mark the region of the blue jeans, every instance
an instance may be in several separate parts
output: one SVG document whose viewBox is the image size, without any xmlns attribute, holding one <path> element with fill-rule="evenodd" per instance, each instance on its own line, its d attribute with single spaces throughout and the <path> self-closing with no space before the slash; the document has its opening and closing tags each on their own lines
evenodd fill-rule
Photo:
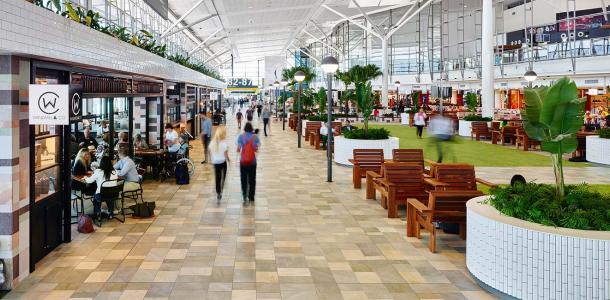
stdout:
<svg viewBox="0 0 610 300">
<path fill-rule="evenodd" d="M 102 198 L 101 200 L 101 195 L 102 194 L 96 193 L 93 198 L 94 214 L 98 216 L 101 212 L 101 206 Z M 109 214 L 112 218 L 114 211 L 114 200 L 106 200 L 108 199 L 104 200 L 107 204 Z"/>
</svg>

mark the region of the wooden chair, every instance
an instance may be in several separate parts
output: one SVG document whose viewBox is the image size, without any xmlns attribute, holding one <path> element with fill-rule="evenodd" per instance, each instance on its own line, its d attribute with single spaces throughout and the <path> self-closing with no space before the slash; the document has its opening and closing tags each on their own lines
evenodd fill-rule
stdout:
<svg viewBox="0 0 610 300">
<path fill-rule="evenodd" d="M 476 178 L 474 165 L 456 163 L 450 164 L 441 164 L 432 164 L 430 174 L 431 178 L 425 178 L 425 182 L 428 190 L 477 190 L 477 183 L 479 183 L 491 187 L 495 187 L 496 185 L 480 178 Z"/>
<path fill-rule="evenodd" d="M 535 148 L 535 147 L 540 145 L 540 142 L 535 140 L 530 139 L 523 127 L 518 127 L 516 131 L 516 139 L 515 143 L 518 150 L 521 145 L 523 145 L 524 151 L 528 151 L 531 148 Z"/>
<path fill-rule="evenodd" d="M 459 233 L 462 239 L 466 239 L 466 202 L 473 198 L 484 195 L 482 192 L 469 190 L 453 190 L 451 191 L 431 191 L 427 200 L 427 204 L 415 198 L 409 198 L 407 201 L 407 225 L 406 229 L 408 237 L 415 237 L 420 238 L 420 229 L 421 227 L 430 232 L 429 241 L 429 248 L 431 252 L 436 253 L 436 229 L 435 222 L 458 223 L 460 228 Z"/>
<path fill-rule="evenodd" d="M 487 125 L 487 122 L 472 122 L 471 136 L 471 140 L 476 138 L 478 142 L 482 136 L 483 137 L 491 139 L 492 135 L 492 133 Z"/>
<path fill-rule="evenodd" d="M 497 144 L 499 138 L 500 141 L 503 146 L 506 142 L 507 143 L 515 144 L 516 140 L 516 133 L 517 127 L 513 126 L 505 126 L 499 131 L 492 131 L 492 144 Z"/>
<path fill-rule="evenodd" d="M 381 166 L 384 162 L 384 154 L 383 149 L 353 149 L 353 158 L 348 160 L 353 164 L 353 182 L 354 188 L 361 188 L 361 179 L 366 177 L 366 171 L 374 171 L 378 173 L 380 172 Z"/>
<path fill-rule="evenodd" d="M 407 198 L 415 198 L 425 202 L 428 196 L 425 190 L 425 186 L 423 172 L 423 168 L 419 165 L 411 163 L 386 163 L 383 167 L 383 177 L 374 179 L 372 185 L 375 191 L 379 191 L 381 195 L 381 205 L 388 210 L 388 218 L 394 218 L 398 217 L 398 205 L 407 205 Z M 375 193 L 373 193 L 373 200 L 375 197 Z"/>
<path fill-rule="evenodd" d="M 424 157 L 422 149 L 392 149 L 392 161 L 397 162 L 412 163 L 420 165 L 424 168 Z"/>
</svg>

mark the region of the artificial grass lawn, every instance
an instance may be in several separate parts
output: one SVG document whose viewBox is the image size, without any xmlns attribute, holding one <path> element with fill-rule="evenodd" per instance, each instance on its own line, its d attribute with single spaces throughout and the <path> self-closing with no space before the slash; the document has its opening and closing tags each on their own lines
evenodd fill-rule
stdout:
<svg viewBox="0 0 610 300">
<path fill-rule="evenodd" d="M 535 166 L 553 168 L 550 157 L 534 153 L 527 152 L 511 147 L 490 144 L 483 142 L 472 141 L 468 138 L 456 137 L 452 143 L 446 143 L 450 150 L 448 154 L 445 154 L 444 162 L 453 162 L 468 163 L 476 166 L 503 167 L 526 166 Z M 371 128 L 378 128 L 383 127 L 390 131 L 391 136 L 400 138 L 400 148 L 411 148 L 423 149 L 425 158 L 436 161 L 437 159 L 437 150 L 433 139 L 427 137 L 427 130 L 424 130 L 423 139 L 416 138 L 416 128 L 402 125 L 370 125 Z M 589 165 L 586 163 L 576 163 L 564 160 L 564 166 L 569 167 L 583 167 Z"/>
</svg>

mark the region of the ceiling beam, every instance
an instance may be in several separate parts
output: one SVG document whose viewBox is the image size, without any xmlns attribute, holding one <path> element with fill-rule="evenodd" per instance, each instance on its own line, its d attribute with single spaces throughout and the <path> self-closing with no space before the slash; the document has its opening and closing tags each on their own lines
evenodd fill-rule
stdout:
<svg viewBox="0 0 610 300">
<path fill-rule="evenodd" d="M 427 1 L 408 17 L 403 19 L 402 23 L 398 24 L 388 33 L 386 37 L 390 37 L 395 33 L 404 25 L 408 22 L 420 12 L 434 1 L 435 0 L 427 0 Z"/>
<path fill-rule="evenodd" d="M 193 54 L 197 50 L 203 46 L 204 46 L 206 42 L 207 42 L 214 36 L 222 30 L 223 29 L 219 28 L 207 37 L 193 49 L 188 53 L 189 56 Z"/>
<path fill-rule="evenodd" d="M 328 38 L 328 36 L 316 22 L 312 20 L 311 22 L 317 30 L 321 33 L 322 33 L 324 38 Z"/>
<path fill-rule="evenodd" d="M 363 16 L 371 25 L 375 31 L 377 31 L 380 35 L 384 35 L 385 33 L 369 16 L 367 13 L 366 14 L 356 0 L 351 0 L 352 3 L 356 6 L 358 10 Z"/>
<path fill-rule="evenodd" d="M 298 6 L 276 7 L 257 9 L 246 9 L 233 12 L 225 14 L 227 17 L 244 16 L 252 16 L 253 14 L 274 13 L 285 12 L 283 11 L 303 10 L 310 9 L 314 7 L 313 5 L 300 5 Z"/>
<path fill-rule="evenodd" d="M 176 30 L 170 32 L 165 35 L 165 37 L 168 37 L 174 34 L 178 33 L 182 31 L 190 28 L 195 25 L 205 21 L 213 17 L 217 16 L 216 14 L 212 14 L 204 17 L 186 25 Z"/>
<path fill-rule="evenodd" d="M 215 53 L 210 57 L 205 60 L 204 63 L 204 64 L 232 50 L 230 49 L 225 46 L 220 50 Z"/>
<path fill-rule="evenodd" d="M 285 55 L 285 52 L 293 41 L 301 32 L 307 26 L 308 22 L 312 19 L 313 15 L 317 12 L 319 6 L 325 4 L 323 3 L 327 0 L 317 0 L 313 6 L 312 4 L 312 10 L 305 16 L 304 21 L 291 35 L 288 39 L 286 44 L 282 49 L 282 51 L 277 55 Z"/>
<path fill-rule="evenodd" d="M 378 32 L 359 23 L 352 19 L 352 18 L 345 15 L 328 6 L 329 5 L 322 5 L 322 7 L 328 10 L 345 19 L 351 23 L 361 28 L 367 32 L 379 38 L 380 39 L 382 39 L 382 37 Z"/>
<path fill-rule="evenodd" d="M 176 26 L 193 11 L 206 0 L 200 0 L 188 10 L 177 20 L 161 34 L 160 38 L 162 39 L 163 38 Z"/>
<path fill-rule="evenodd" d="M 339 56 L 343 56 L 343 53 L 335 47 L 323 41 L 307 31 L 308 30 L 304 30 L 303 32 L 308 35 L 315 39 L 315 40 L 319 42 L 323 45 L 335 51 Z"/>
</svg>

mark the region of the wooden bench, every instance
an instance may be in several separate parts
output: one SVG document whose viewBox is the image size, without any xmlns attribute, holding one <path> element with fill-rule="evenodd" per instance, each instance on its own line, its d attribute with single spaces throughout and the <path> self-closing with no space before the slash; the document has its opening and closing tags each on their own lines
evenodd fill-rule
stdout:
<svg viewBox="0 0 610 300">
<path fill-rule="evenodd" d="M 482 192 L 469 190 L 453 190 L 451 191 L 431 191 L 427 200 L 427 204 L 415 198 L 409 198 L 407 201 L 407 223 L 406 232 L 408 237 L 415 237 L 420 238 L 420 231 L 421 227 L 430 232 L 429 241 L 429 248 L 431 252 L 436 253 L 436 229 L 435 222 L 455 223 L 459 224 L 459 234 L 462 239 L 466 239 L 466 202 L 473 198 L 484 195 Z"/>
<path fill-rule="evenodd" d="M 353 182 L 354 188 L 361 188 L 361 179 L 366 177 L 366 171 L 373 171 L 379 173 L 382 165 L 384 161 L 384 154 L 383 149 L 353 149 L 353 158 L 348 160 L 353 164 Z"/>
<path fill-rule="evenodd" d="M 305 132 L 305 141 L 309 141 L 310 133 L 313 132 L 319 132 L 320 128 L 322 123 L 318 121 L 308 121 L 306 124 L 304 134 Z M 313 145 L 312 141 L 311 143 L 310 141 L 310 145 Z"/>
<path fill-rule="evenodd" d="M 496 186 L 495 184 L 476 177 L 475 173 L 475 169 L 473 165 L 465 164 L 444 164 L 432 164 L 430 174 L 431 178 L 425 178 L 425 182 L 427 186 L 428 190 L 477 190 L 477 183 L 483 184 L 492 188 Z"/>
<path fill-rule="evenodd" d="M 316 132 L 310 132 L 310 145 L 314 145 L 316 150 L 317 149 L 321 149 L 321 135 L 319 131 L 319 130 Z M 336 121 L 338 122 L 332 122 L 332 127 L 334 128 L 333 133 L 334 131 L 334 136 L 338 136 L 341 135 L 341 122 Z"/>
<path fill-rule="evenodd" d="M 485 137 L 486 138 L 491 139 L 492 135 L 492 133 L 487 125 L 487 122 L 472 122 L 471 125 L 472 125 L 471 134 L 471 140 L 476 138 L 477 141 L 479 141 L 481 137 Z"/>
<path fill-rule="evenodd" d="M 423 169 L 421 165 L 410 163 L 385 163 L 383 167 L 383 175 L 379 178 L 373 179 L 372 184 L 374 191 L 379 191 L 381 195 L 381 206 L 387 209 L 388 218 L 394 218 L 398 217 L 398 209 L 399 205 L 407 205 L 407 198 L 415 198 L 425 202 L 428 196 L 425 190 L 424 178 L 423 173 Z M 373 192 L 372 198 L 375 199 L 375 192 Z"/>
<path fill-rule="evenodd" d="M 517 127 L 515 126 L 505 126 L 500 130 L 492 131 L 492 144 L 497 144 L 497 143 L 499 139 L 502 145 L 506 143 L 515 144 L 516 140 L 516 133 Z"/>
<path fill-rule="evenodd" d="M 530 139 L 523 127 L 518 127 L 516 133 L 516 142 L 515 142 L 517 150 L 522 144 L 524 149 L 524 151 L 528 151 L 531 148 L 535 148 L 536 146 L 540 146 L 540 142 L 539 141 Z"/>
<path fill-rule="evenodd" d="M 424 169 L 424 157 L 422 149 L 392 149 L 392 161 L 395 162 L 413 163 L 421 165 Z"/>
</svg>

